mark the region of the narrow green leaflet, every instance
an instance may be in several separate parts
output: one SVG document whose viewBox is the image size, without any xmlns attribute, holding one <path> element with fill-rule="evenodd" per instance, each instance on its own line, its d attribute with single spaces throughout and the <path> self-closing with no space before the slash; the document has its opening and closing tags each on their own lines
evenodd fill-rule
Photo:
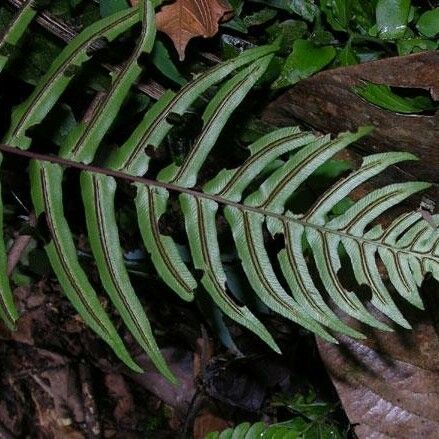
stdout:
<svg viewBox="0 0 439 439">
<path fill-rule="evenodd" d="M 389 86 L 370 83 L 364 83 L 353 88 L 354 92 L 359 96 L 374 105 L 387 110 L 400 113 L 411 114 L 421 113 L 428 110 L 432 110 L 436 108 L 436 106 L 432 99 L 426 96 L 411 97 L 402 97 L 393 92 Z"/>
<path fill-rule="evenodd" d="M 277 45 L 270 45 L 247 50 L 237 57 L 227 62 L 222 63 L 203 74 L 193 81 L 189 83 L 176 94 L 170 91 L 166 92 L 162 97 L 146 114 L 143 120 L 122 147 L 111 156 L 107 166 L 111 168 L 123 171 L 133 175 L 144 175 L 148 168 L 149 158 L 144 151 L 147 146 L 158 147 L 173 126 L 166 120 L 171 113 L 182 115 L 196 99 L 210 87 L 219 82 L 235 70 L 277 50 Z"/>
<path fill-rule="evenodd" d="M 62 168 L 58 165 L 33 161 L 30 170 L 32 193 L 32 198 L 37 216 L 44 215 L 51 235 L 51 241 L 45 246 L 49 259 L 57 277 L 65 293 L 86 323 L 101 337 L 110 345 L 118 357 L 132 369 L 138 372 L 142 370 L 134 363 L 117 332 L 107 315 L 78 261 L 77 254 L 69 227 L 64 217 L 62 192 L 58 189 L 62 188 Z"/>
<path fill-rule="evenodd" d="M 184 187 L 193 187 L 196 183 L 197 177 L 200 169 L 215 144 L 227 121 L 257 81 L 265 72 L 272 58 L 271 55 L 257 61 L 233 77 L 224 85 L 210 102 L 203 115 L 203 130 L 199 137 L 181 166 L 174 164 L 163 170 L 158 176 L 159 180 L 172 183 Z"/>
<path fill-rule="evenodd" d="M 185 219 L 185 223 L 195 268 L 203 271 L 203 277 L 201 282 L 213 300 L 223 312 L 235 321 L 255 333 L 274 350 L 279 353 L 280 351 L 272 337 L 258 319 L 244 306 L 238 306 L 231 298 L 226 290 L 226 275 L 222 266 L 217 238 L 216 217 L 218 206 L 215 202 L 208 200 L 202 200 L 182 193 L 180 200 Z"/>
<path fill-rule="evenodd" d="M 34 0 L 27 0 L 22 7 L 8 28 L 0 36 L 0 72 L 2 71 L 6 64 L 14 49 L 26 31 L 36 14 L 36 10 L 34 6 Z"/>
<path fill-rule="evenodd" d="M 5 246 L 3 236 L 3 206 L 1 194 L 1 185 L 0 187 L 0 259 L 0 318 L 5 323 L 8 328 L 13 329 L 18 318 L 18 313 L 15 306 L 7 274 L 7 259 Z M 0 164 L 2 160 L 2 156 L 0 154 Z"/>
<path fill-rule="evenodd" d="M 130 89 L 141 73 L 143 69 L 138 65 L 138 60 L 141 55 L 145 53 L 150 53 L 154 45 L 156 31 L 154 10 L 150 1 L 140 2 L 140 13 L 142 16 L 142 33 L 136 48 L 122 69 L 113 74 L 113 82 L 110 90 L 98 104 L 92 115 L 88 121 L 80 123 L 70 132 L 60 150 L 60 155 L 65 158 L 86 163 L 90 163 L 93 159 L 97 149 L 102 139 L 107 132 L 118 113 Z"/>
<path fill-rule="evenodd" d="M 86 28 L 64 49 L 49 69 L 28 99 L 13 110 L 11 125 L 4 139 L 4 143 L 24 149 L 30 148 L 31 140 L 27 135 L 27 130 L 41 122 L 47 115 L 83 64 L 90 59 L 89 49 L 92 44 L 100 39 L 105 38 L 110 42 L 139 21 L 139 11 L 132 8 L 99 21 Z"/>
<path fill-rule="evenodd" d="M 163 375 L 171 382 L 176 382 L 174 375 L 169 369 L 157 345 L 150 325 L 141 303 L 131 285 L 125 266 L 121 250 L 115 214 L 113 207 L 116 185 L 114 178 L 99 174 L 83 172 L 81 176 L 82 197 L 84 202 L 88 230 L 95 233 L 89 235 L 90 243 L 97 265 L 102 282 L 113 303 L 133 336 L 142 347 Z"/>
<path fill-rule="evenodd" d="M 150 254 L 152 262 L 163 281 L 184 300 L 193 300 L 194 295 L 194 291 L 197 287 L 197 283 L 180 256 L 177 246 L 171 236 L 166 236 L 160 233 L 159 226 L 159 220 L 166 210 L 169 194 L 165 189 L 153 188 L 139 184 L 137 185 L 137 196 L 135 201 L 137 210 L 139 225 L 145 247 Z"/>
</svg>

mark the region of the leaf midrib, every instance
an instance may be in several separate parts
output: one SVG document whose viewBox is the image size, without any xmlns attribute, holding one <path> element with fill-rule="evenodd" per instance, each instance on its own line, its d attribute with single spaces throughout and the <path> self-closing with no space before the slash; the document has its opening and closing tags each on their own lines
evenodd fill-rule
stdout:
<svg viewBox="0 0 439 439">
<path fill-rule="evenodd" d="M 201 198 L 208 199 L 223 205 L 234 207 L 242 211 L 252 212 L 266 217 L 270 217 L 282 221 L 287 221 L 299 224 L 305 228 L 309 228 L 354 240 L 363 244 L 375 245 L 377 247 L 388 249 L 393 252 L 403 253 L 414 256 L 419 259 L 429 259 L 439 264 L 439 257 L 426 253 L 412 251 L 387 244 L 379 240 L 374 240 L 349 234 L 343 231 L 331 229 L 327 227 L 306 222 L 299 219 L 269 211 L 256 207 L 245 205 L 238 202 L 232 201 L 217 195 L 209 194 L 191 189 L 172 184 L 132 175 L 110 169 L 85 164 L 62 158 L 15 148 L 4 144 L 0 144 L 0 151 L 17 155 L 28 158 L 61 165 L 66 167 L 75 168 L 84 171 L 110 176 L 119 179 L 123 179 L 135 183 L 139 183 L 149 186 L 157 187 L 194 196 L 196 198 Z"/>
</svg>

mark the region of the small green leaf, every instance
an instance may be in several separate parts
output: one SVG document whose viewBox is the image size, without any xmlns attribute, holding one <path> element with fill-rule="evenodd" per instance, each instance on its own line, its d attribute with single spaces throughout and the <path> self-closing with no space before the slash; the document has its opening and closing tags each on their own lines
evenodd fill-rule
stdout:
<svg viewBox="0 0 439 439">
<path fill-rule="evenodd" d="M 100 14 L 102 18 L 109 16 L 113 14 L 121 11 L 128 8 L 128 4 L 126 0 L 101 0 L 99 1 L 100 9 Z"/>
<path fill-rule="evenodd" d="M 377 0 L 370 1 L 358 0 L 352 0 L 352 9 L 355 19 L 352 24 L 359 33 L 363 35 L 367 35 L 370 29 L 375 23 L 375 9 Z"/>
<path fill-rule="evenodd" d="M 410 0 L 379 0 L 376 9 L 376 18 L 378 34 L 381 39 L 395 39 L 403 37 L 407 29 L 407 24 L 408 24 L 411 5 Z"/>
<path fill-rule="evenodd" d="M 244 17 L 243 22 L 246 27 L 259 26 L 266 23 L 276 17 L 277 11 L 269 8 L 265 8 Z"/>
<path fill-rule="evenodd" d="M 82 196 L 86 213 L 86 220 L 90 243 L 97 265 L 102 282 L 115 307 L 119 312 L 124 322 L 133 336 L 148 355 L 159 371 L 172 383 L 176 383 L 176 378 L 168 367 L 157 345 L 151 326 L 141 303 L 132 286 L 124 263 L 115 216 L 114 205 L 114 200 L 116 188 L 116 181 L 111 177 L 100 174 L 94 174 L 84 171 L 81 175 L 81 182 Z"/>
<path fill-rule="evenodd" d="M 348 30 L 349 24 L 353 16 L 352 11 L 352 0 L 333 0 L 328 2 L 321 1 L 320 6 L 324 12 L 328 21 L 332 28 L 337 31 L 344 31 Z"/>
<path fill-rule="evenodd" d="M 395 112 L 408 114 L 419 113 L 436 108 L 436 106 L 432 100 L 425 96 L 420 96 L 411 98 L 399 96 L 393 92 L 389 86 L 370 83 L 364 83 L 366 84 L 355 86 L 353 89 L 357 95 L 369 102 L 380 107 L 381 108 Z"/>
<path fill-rule="evenodd" d="M 280 38 L 280 54 L 287 56 L 289 54 L 294 43 L 297 39 L 304 38 L 308 31 L 307 25 L 304 21 L 296 20 L 287 20 L 280 23 L 276 23 L 269 27 L 266 31 L 269 37 L 269 41 L 273 42 Z"/>
<path fill-rule="evenodd" d="M 354 65 L 359 63 L 359 60 L 355 51 L 351 46 L 352 45 L 348 44 L 337 53 L 336 62 L 337 64 L 341 66 L 345 66 Z"/>
<path fill-rule="evenodd" d="M 331 62 L 336 57 L 336 50 L 334 47 L 330 46 L 319 47 L 313 44 L 312 42 L 300 39 L 295 41 L 291 55 L 287 59 L 284 65 L 280 76 L 273 85 L 273 88 L 280 88 L 295 84 L 301 80 L 306 78 L 319 71 Z"/>
<path fill-rule="evenodd" d="M 432 38 L 436 37 L 439 33 L 439 8 L 435 8 L 435 9 L 428 11 L 421 15 L 418 21 L 416 26 L 420 33 L 427 37 Z"/>
<path fill-rule="evenodd" d="M 177 84 L 181 86 L 185 85 L 187 81 L 178 70 L 171 58 L 169 52 L 167 48 L 161 41 L 157 40 L 154 45 L 153 50 L 151 54 L 151 58 L 152 62 L 162 74 Z"/>
<path fill-rule="evenodd" d="M 298 15 L 308 21 L 312 22 L 319 14 L 319 10 L 317 6 L 314 1 L 308 0 L 253 0 L 256 2 L 265 4 L 269 6 L 285 10 L 286 11 Z"/>
<path fill-rule="evenodd" d="M 431 51 L 436 50 L 439 46 L 437 41 L 427 39 L 419 38 L 415 38 L 411 39 L 406 39 L 398 40 L 397 44 L 398 54 L 401 56 L 408 55 L 412 53 L 417 53 L 423 51 Z"/>
</svg>

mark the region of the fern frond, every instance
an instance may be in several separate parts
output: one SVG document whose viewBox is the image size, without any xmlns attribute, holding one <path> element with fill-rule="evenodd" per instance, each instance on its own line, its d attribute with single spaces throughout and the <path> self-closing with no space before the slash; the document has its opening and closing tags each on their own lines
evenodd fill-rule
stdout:
<svg viewBox="0 0 439 439">
<path fill-rule="evenodd" d="M 52 240 L 46 246 L 46 250 L 53 269 L 65 293 L 88 325 L 108 343 L 119 357 L 134 370 L 141 371 L 131 358 L 117 332 L 107 315 L 79 263 L 71 232 L 63 214 L 63 203 L 61 187 L 63 171 L 59 165 L 46 163 L 39 161 L 32 161 L 30 169 L 32 194 L 33 202 L 37 217 L 44 213 Z"/>
<path fill-rule="evenodd" d="M 0 36 L 0 73 L 7 63 L 15 48 L 23 36 L 29 25 L 37 14 L 34 3 L 34 0 L 27 0 L 8 27 Z"/>
<path fill-rule="evenodd" d="M 145 115 L 143 120 L 120 149 L 110 156 L 107 166 L 132 175 L 143 175 L 148 171 L 149 157 L 144 150 L 149 146 L 158 147 L 172 128 L 172 124 L 167 119 L 171 113 L 182 115 L 196 99 L 210 87 L 218 83 L 234 71 L 263 57 L 274 53 L 277 49 L 277 45 L 270 45 L 250 49 L 244 52 L 239 56 L 227 62 L 222 63 L 202 74 L 195 81 L 190 82 L 177 93 L 168 90 L 151 108 Z"/>
<path fill-rule="evenodd" d="M 61 95 L 79 71 L 82 65 L 92 57 L 89 50 L 93 42 L 103 38 L 111 41 L 140 21 L 138 8 L 131 8 L 105 18 L 91 25 L 85 29 L 76 37 L 72 41 L 55 60 L 27 100 L 15 108 L 12 114 L 11 124 L 3 142 L 26 150 L 31 144 L 31 140 L 27 135 L 27 131 L 32 127 L 42 122 L 59 99 Z"/>
<path fill-rule="evenodd" d="M 4 240 L 3 237 L 3 204 L 1 194 L 1 184 L 0 187 L 0 230 L 1 234 L 0 239 L 0 318 L 6 325 L 10 329 L 14 329 L 18 317 L 18 313 L 15 306 L 12 293 L 7 274 L 7 258 Z M 0 165 L 3 158 L 0 153 Z"/>
<path fill-rule="evenodd" d="M 132 369 L 140 370 L 130 356 L 79 262 L 72 235 L 64 214 L 62 191 L 63 166 L 82 168 L 80 181 L 89 240 L 102 284 L 129 331 L 163 374 L 171 381 L 176 381 L 161 355 L 145 311 L 132 285 L 124 262 L 114 200 L 119 177 L 133 182 L 137 193 L 135 204 L 141 236 L 155 268 L 165 283 L 184 300 L 192 301 L 202 287 L 221 311 L 234 321 L 252 331 L 274 350 L 280 352 L 271 334 L 245 304 L 239 305 L 229 292 L 226 271 L 221 258 L 217 218 L 224 217 L 232 235 L 244 272 L 257 296 L 271 311 L 299 324 L 329 341 L 335 342 L 334 331 L 358 338 L 365 337 L 343 322 L 324 297 L 323 287 L 334 304 L 347 314 L 371 326 L 385 330 L 391 329 L 371 314 L 353 291 L 349 291 L 341 282 L 342 253 L 346 253 L 358 284 L 370 287 L 372 304 L 391 320 L 405 327 L 410 326 L 395 304 L 381 273 L 386 268 L 389 282 L 398 294 L 416 306 L 423 307 L 418 290 L 427 272 L 439 279 L 439 233 L 416 212 L 404 214 L 385 229 L 373 225 L 380 215 L 429 185 L 418 182 L 394 184 L 372 190 L 341 215 L 334 218 L 330 214 L 334 207 L 360 185 L 392 165 L 415 158 L 407 153 L 376 154 L 365 158 L 359 168 L 327 190 L 308 211 L 299 215 L 288 211 L 288 201 L 316 171 L 336 154 L 369 132 L 367 127 L 355 133 L 344 133 L 333 139 L 292 128 L 282 128 L 264 136 L 249 146 L 249 156 L 238 168 L 222 170 L 208 182 L 201 183 L 199 175 L 230 118 L 263 75 L 277 49 L 276 45 L 255 48 L 200 75 L 177 92 L 169 91 L 150 108 L 125 142 L 106 158 L 106 168 L 91 167 L 97 150 L 116 119 L 131 88 L 141 73 L 139 58 L 151 51 L 155 39 L 154 10 L 150 1 L 141 1 L 138 9 L 130 9 L 101 20 L 86 29 L 63 50 L 27 100 L 13 110 L 11 125 L 4 141 L 22 154 L 32 158 L 30 170 L 32 198 L 36 214 L 45 217 L 52 238 L 45 246 L 52 267 L 67 296 L 87 324 L 110 345 L 119 357 Z M 81 67 L 91 56 L 88 49 L 98 38 L 113 40 L 139 21 L 143 23 L 137 45 L 122 69 L 113 74 L 111 86 L 86 120 L 78 124 L 63 141 L 58 157 L 44 157 L 26 150 L 32 145 L 27 130 L 43 121 Z M 142 178 L 150 165 L 146 147 L 158 148 L 172 129 L 170 114 L 183 115 L 205 91 L 215 85 L 220 85 L 202 114 L 203 128 L 182 163 L 172 163 L 160 171 L 156 180 Z M 183 261 L 174 238 L 160 232 L 160 219 L 167 211 L 171 191 L 177 192 L 191 254 L 192 265 Z M 0 317 L 12 328 L 17 317 L 6 273 L 6 252 L 2 241 L 0 247 Z M 284 239 L 284 245 L 274 261 L 267 246 L 267 236 Z"/>
</svg>

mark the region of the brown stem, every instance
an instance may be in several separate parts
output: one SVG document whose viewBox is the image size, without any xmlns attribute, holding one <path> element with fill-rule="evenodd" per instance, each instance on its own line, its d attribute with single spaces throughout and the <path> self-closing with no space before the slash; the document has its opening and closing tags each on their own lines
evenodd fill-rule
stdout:
<svg viewBox="0 0 439 439">
<path fill-rule="evenodd" d="M 128 181 L 135 183 L 140 183 L 149 186 L 163 188 L 175 192 L 188 194 L 198 198 L 202 198 L 214 201 L 219 204 L 230 206 L 241 210 L 257 213 L 265 216 L 283 220 L 287 218 L 283 215 L 272 212 L 256 207 L 244 205 L 229 200 L 220 196 L 197 191 L 189 188 L 181 187 L 171 183 L 167 183 L 142 177 L 135 176 L 110 169 L 89 165 L 55 156 L 38 153 L 26 150 L 22 150 L 8 145 L 0 144 L 0 151 L 24 157 L 35 160 L 57 164 L 67 167 L 74 168 L 84 171 L 101 174 Z"/>
<path fill-rule="evenodd" d="M 28 246 L 33 236 L 27 235 L 19 235 L 15 240 L 8 254 L 7 267 L 7 275 L 10 276 L 14 270 L 16 266 L 20 260 L 23 253 Z M 32 212 L 29 216 L 29 220 L 28 222 L 30 226 L 34 227 L 36 224 L 36 217 Z"/>
<path fill-rule="evenodd" d="M 88 437 L 93 438 L 101 437 L 101 426 L 99 420 L 99 415 L 93 391 L 93 383 L 90 368 L 86 363 L 81 363 L 79 366 L 79 375 L 81 383 L 85 420 L 87 429 Z"/>
</svg>

